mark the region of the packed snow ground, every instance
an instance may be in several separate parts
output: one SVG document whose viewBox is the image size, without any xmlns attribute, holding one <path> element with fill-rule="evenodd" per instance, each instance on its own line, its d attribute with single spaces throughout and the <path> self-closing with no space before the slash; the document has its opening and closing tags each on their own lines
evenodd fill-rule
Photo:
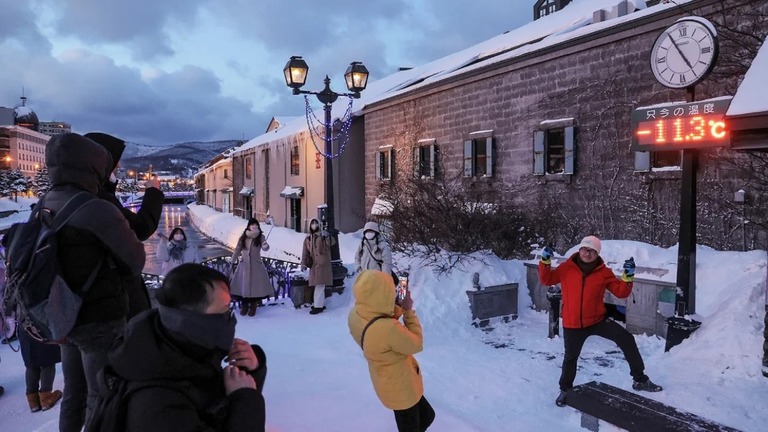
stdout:
<svg viewBox="0 0 768 432">
<path fill-rule="evenodd" d="M 477 263 L 443 278 L 404 257 L 395 257 L 398 268 L 409 269 L 415 307 L 424 328 L 424 352 L 417 354 L 424 376 L 425 394 L 438 413 L 432 431 L 580 431 L 579 414 L 572 409 L 554 406 L 563 348 L 561 339 L 547 339 L 547 315 L 531 310 L 523 263 L 484 256 L 485 264 Z M 768 422 L 768 381 L 761 373 L 766 266 L 766 252 L 720 252 L 699 246 L 697 269 L 697 310 L 704 325 L 689 339 L 665 354 L 663 338 L 636 336 L 649 376 L 665 388 L 662 393 L 643 395 L 745 431 L 764 431 Z M 344 294 L 330 297 L 326 313 L 311 317 L 306 309 L 295 310 L 287 299 L 280 299 L 276 305 L 260 308 L 255 317 L 239 317 L 237 336 L 261 345 L 267 351 L 269 372 L 264 391 L 267 403 L 267 431 L 359 431 L 382 432 L 395 430 L 393 415 L 380 404 L 372 389 L 365 360 L 347 331 L 347 315 L 353 304 L 350 277 Z M 58 407 L 47 412 L 30 414 L 24 395 L 24 369 L 20 355 L 1 345 L 0 382 L 7 390 L 0 400 L 0 431 L 57 431 Z M 486 333 L 471 326 L 467 295 L 473 272 L 480 272 L 482 285 L 519 282 L 519 319 Z M 576 384 L 597 380 L 631 391 L 631 379 L 622 356 L 611 342 L 592 337 L 585 345 Z M 605 240 L 602 257 L 617 264 L 632 255 L 640 266 L 670 269 L 664 280 L 675 275 L 676 247 L 665 249 L 633 241 Z M 232 246 L 245 226 L 245 220 L 212 211 L 208 207 L 191 205 L 192 221 L 210 236 Z M 273 248 L 265 255 L 284 259 L 299 256 L 303 235 L 284 228 L 273 228 L 268 241 Z M 348 268 L 353 269 L 353 255 L 362 233 L 341 235 L 341 255 Z M 55 388 L 63 387 L 60 367 Z M 602 430 L 618 430 L 604 424 Z"/>
</svg>

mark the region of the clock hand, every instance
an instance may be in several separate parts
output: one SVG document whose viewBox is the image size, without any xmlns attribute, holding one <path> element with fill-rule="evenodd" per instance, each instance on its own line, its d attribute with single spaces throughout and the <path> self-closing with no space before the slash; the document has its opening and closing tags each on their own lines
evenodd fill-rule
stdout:
<svg viewBox="0 0 768 432">
<path fill-rule="evenodd" d="M 693 69 L 693 67 L 683 52 L 670 34 L 669 38 L 676 49 L 683 59 L 687 66 L 691 69 Z"/>
</svg>

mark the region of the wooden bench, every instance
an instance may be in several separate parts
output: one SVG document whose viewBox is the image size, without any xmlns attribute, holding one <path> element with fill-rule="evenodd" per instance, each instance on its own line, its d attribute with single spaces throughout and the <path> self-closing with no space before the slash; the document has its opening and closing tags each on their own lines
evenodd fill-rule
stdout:
<svg viewBox="0 0 768 432">
<path fill-rule="evenodd" d="M 581 426 L 594 432 L 598 432 L 598 421 L 602 420 L 631 432 L 663 432 L 704 431 L 739 432 L 737 430 L 647 398 L 635 393 L 629 392 L 604 383 L 594 381 L 574 387 L 568 392 L 567 401 L 568 405 L 582 412 Z"/>
</svg>

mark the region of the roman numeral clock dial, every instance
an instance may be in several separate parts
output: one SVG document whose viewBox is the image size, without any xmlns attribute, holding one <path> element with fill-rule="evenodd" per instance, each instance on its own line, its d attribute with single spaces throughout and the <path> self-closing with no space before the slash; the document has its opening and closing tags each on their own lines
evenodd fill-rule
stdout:
<svg viewBox="0 0 768 432">
<path fill-rule="evenodd" d="M 705 78 L 715 66 L 718 54 L 718 40 L 715 28 L 708 20 L 698 17 L 687 17 L 679 20 L 666 29 L 656 40 L 651 51 L 651 69 L 656 79 L 662 84 L 667 87 L 678 89 L 691 87 Z"/>
</svg>

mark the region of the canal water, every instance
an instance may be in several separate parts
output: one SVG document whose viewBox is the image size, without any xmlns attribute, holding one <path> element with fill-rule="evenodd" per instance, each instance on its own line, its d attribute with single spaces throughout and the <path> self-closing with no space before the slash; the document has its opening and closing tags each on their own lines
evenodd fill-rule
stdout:
<svg viewBox="0 0 768 432">
<path fill-rule="evenodd" d="M 146 260 L 143 272 L 157 275 L 161 273 L 161 264 L 157 258 L 157 247 L 159 238 L 156 233 L 162 233 L 166 238 L 175 227 L 180 227 L 184 230 L 189 246 L 197 248 L 200 260 L 221 256 L 231 256 L 232 252 L 221 245 L 207 238 L 192 225 L 189 220 L 186 206 L 182 204 L 166 204 L 163 207 L 158 228 L 155 234 L 144 242 L 146 254 Z"/>
</svg>

